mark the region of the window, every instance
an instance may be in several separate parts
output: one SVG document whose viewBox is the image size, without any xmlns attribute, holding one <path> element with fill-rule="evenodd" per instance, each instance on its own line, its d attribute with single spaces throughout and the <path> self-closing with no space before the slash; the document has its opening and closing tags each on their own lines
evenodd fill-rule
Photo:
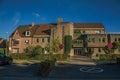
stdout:
<svg viewBox="0 0 120 80">
<path fill-rule="evenodd" d="M 102 42 L 105 42 L 105 38 L 102 38 Z"/>
<path fill-rule="evenodd" d="M 42 38 L 42 42 L 44 43 L 44 38 Z"/>
<path fill-rule="evenodd" d="M 83 30 L 83 34 L 85 34 L 85 30 Z"/>
<path fill-rule="evenodd" d="M 39 43 L 39 38 L 36 38 L 36 43 Z"/>
<path fill-rule="evenodd" d="M 30 36 L 30 31 L 26 31 L 25 36 Z"/>
<path fill-rule="evenodd" d="M 92 48 L 87 48 L 87 52 L 93 52 L 95 50 Z"/>
<path fill-rule="evenodd" d="M 25 40 L 25 44 L 29 44 L 29 40 Z"/>
<path fill-rule="evenodd" d="M 115 38 L 115 42 L 117 42 L 117 38 Z"/>
<path fill-rule="evenodd" d="M 101 32 L 101 30 L 97 30 L 96 29 L 95 34 L 100 34 Z"/>
<path fill-rule="evenodd" d="M 13 41 L 13 45 L 18 45 L 19 43 L 19 39 L 14 39 Z"/>
<path fill-rule="evenodd" d="M 118 38 L 119 43 L 120 42 L 120 38 Z"/>
<path fill-rule="evenodd" d="M 14 48 L 13 51 L 13 53 L 19 53 L 19 48 Z"/>
<path fill-rule="evenodd" d="M 80 35 L 81 34 L 81 30 L 74 30 L 74 34 L 76 35 Z"/>
<path fill-rule="evenodd" d="M 89 42 L 95 42 L 94 38 L 88 37 L 87 40 Z"/>
<path fill-rule="evenodd" d="M 98 38 L 98 42 L 101 43 L 105 42 L 105 38 Z"/>
<path fill-rule="evenodd" d="M 57 37 L 56 36 L 56 28 L 53 28 L 52 31 L 53 38 Z"/>
<path fill-rule="evenodd" d="M 62 30 L 62 43 L 64 43 L 64 39 L 65 31 L 65 27 L 63 25 Z"/>
<path fill-rule="evenodd" d="M 101 52 L 102 50 L 102 48 L 98 48 L 98 52 Z"/>
<path fill-rule="evenodd" d="M 50 42 L 50 38 L 47 38 L 48 44 Z"/>
</svg>

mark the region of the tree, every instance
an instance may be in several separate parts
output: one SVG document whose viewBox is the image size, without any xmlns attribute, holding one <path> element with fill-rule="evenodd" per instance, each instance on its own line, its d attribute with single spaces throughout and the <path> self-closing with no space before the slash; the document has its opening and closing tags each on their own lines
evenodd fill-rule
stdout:
<svg viewBox="0 0 120 80">
<path fill-rule="evenodd" d="M 60 51 L 59 45 L 61 44 L 58 38 L 58 37 L 52 40 L 52 44 L 51 47 L 52 51 L 56 53 Z"/>
<path fill-rule="evenodd" d="M 42 54 L 42 47 L 40 46 L 36 46 L 33 52 L 35 52 L 32 54 L 36 55 L 38 55 Z"/>
<path fill-rule="evenodd" d="M 115 50 L 120 49 L 120 44 L 118 42 L 114 42 L 111 44 L 112 46 L 109 50 L 108 45 L 103 48 L 104 52 L 107 54 L 115 53 L 114 52 Z"/>
<path fill-rule="evenodd" d="M 64 45 L 65 53 L 68 54 L 70 53 L 72 46 L 72 36 L 68 35 L 67 34 L 64 38 Z"/>
<path fill-rule="evenodd" d="M 31 57 L 34 57 L 38 55 L 42 54 L 42 47 L 40 46 L 28 46 L 25 52 Z"/>
</svg>

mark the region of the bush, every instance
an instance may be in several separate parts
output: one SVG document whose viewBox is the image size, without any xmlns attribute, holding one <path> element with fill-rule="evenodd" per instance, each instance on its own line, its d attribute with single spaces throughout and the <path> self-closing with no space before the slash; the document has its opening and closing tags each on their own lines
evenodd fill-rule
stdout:
<svg viewBox="0 0 120 80">
<path fill-rule="evenodd" d="M 28 57 L 26 53 L 22 53 L 18 54 L 19 53 L 15 53 L 13 54 L 9 54 L 9 56 L 10 56 L 14 59 L 29 59 L 29 55 Z"/>
<path fill-rule="evenodd" d="M 48 76 L 48 75 L 53 68 L 55 67 L 56 59 L 51 59 L 53 60 L 46 60 L 40 63 L 40 69 L 38 73 L 39 75 L 43 77 Z"/>
<path fill-rule="evenodd" d="M 0 48 L 0 53 L 5 53 L 5 48 Z"/>
<path fill-rule="evenodd" d="M 118 58 L 120 58 L 120 54 L 101 54 L 100 56 L 99 54 L 99 59 L 102 60 L 111 60 L 109 59 L 116 60 Z M 111 55 L 111 56 L 110 57 L 110 55 Z"/>
</svg>

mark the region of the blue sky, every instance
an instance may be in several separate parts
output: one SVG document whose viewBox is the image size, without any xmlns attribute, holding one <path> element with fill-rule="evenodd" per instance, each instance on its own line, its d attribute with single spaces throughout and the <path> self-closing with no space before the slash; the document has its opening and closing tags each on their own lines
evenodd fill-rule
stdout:
<svg viewBox="0 0 120 80">
<path fill-rule="evenodd" d="M 57 22 L 57 18 L 63 18 L 63 21 L 67 22 L 86 23 L 103 23 L 108 33 L 109 32 L 120 32 L 120 0 L 0 0 L 0 37 L 5 38 L 6 38 L 5 34 L 7 31 L 9 35 L 20 25 L 28 25 L 32 23 L 33 22 L 35 22 L 35 24 L 50 23 L 55 23 Z"/>
</svg>

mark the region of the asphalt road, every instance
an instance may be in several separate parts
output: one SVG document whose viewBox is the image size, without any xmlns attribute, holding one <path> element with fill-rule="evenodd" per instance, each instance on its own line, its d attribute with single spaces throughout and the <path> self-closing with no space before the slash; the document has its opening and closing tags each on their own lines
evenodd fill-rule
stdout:
<svg viewBox="0 0 120 80">
<path fill-rule="evenodd" d="M 119 66 L 115 64 L 106 64 L 98 65 L 93 61 L 89 58 L 84 56 L 75 56 L 71 58 L 71 63 L 67 64 L 59 64 L 50 74 L 46 80 L 67 80 L 65 79 L 70 80 L 120 80 L 120 66 Z"/>
<path fill-rule="evenodd" d="M 86 65 L 88 62 L 87 63 L 82 65 L 82 64 L 75 64 L 77 63 L 73 64 L 74 63 L 70 64 L 58 64 L 58 65 L 55 69 L 54 68 L 51 72 L 48 77 L 44 78 L 41 78 L 36 75 L 36 74 L 38 70 L 38 65 L 40 64 L 36 63 L 18 63 L 20 64 L 15 63 L 11 65 L 8 65 L 0 66 L 0 80 L 120 80 L 120 66 L 119 66 L 115 64 L 110 65 L 106 64 L 102 65 L 92 65 L 94 64 L 90 65 L 91 64 L 87 65 Z M 102 72 L 94 73 L 88 72 L 90 71 L 94 71 L 94 69 L 95 68 L 100 69 L 99 68 L 103 70 Z M 89 69 L 84 69 L 84 67 L 95 67 L 90 69 L 88 68 Z M 86 71 L 80 71 L 81 68 Z M 85 61 L 87 60 L 81 60 L 80 63 L 81 63 L 81 61 L 87 62 Z"/>
<path fill-rule="evenodd" d="M 71 80 L 120 80 L 120 66 L 114 64 L 112 65 L 83 65 L 69 64 L 61 64 L 53 70 L 50 74 L 48 78 L 50 79 L 48 80 L 52 80 L 56 78 L 59 80 L 63 79 L 64 80 L 64 79 Z M 92 67 L 99 68 L 104 70 L 103 72 L 93 73 L 89 72 L 85 72 L 79 71 L 81 70 L 79 69 L 85 67 Z"/>
<path fill-rule="evenodd" d="M 17 64 L 19 63 L 15 63 L 11 65 L 8 65 L 0 66 L 0 80 L 38 80 L 38 78 L 36 74 L 38 70 L 38 63 L 21 63 Z"/>
</svg>

